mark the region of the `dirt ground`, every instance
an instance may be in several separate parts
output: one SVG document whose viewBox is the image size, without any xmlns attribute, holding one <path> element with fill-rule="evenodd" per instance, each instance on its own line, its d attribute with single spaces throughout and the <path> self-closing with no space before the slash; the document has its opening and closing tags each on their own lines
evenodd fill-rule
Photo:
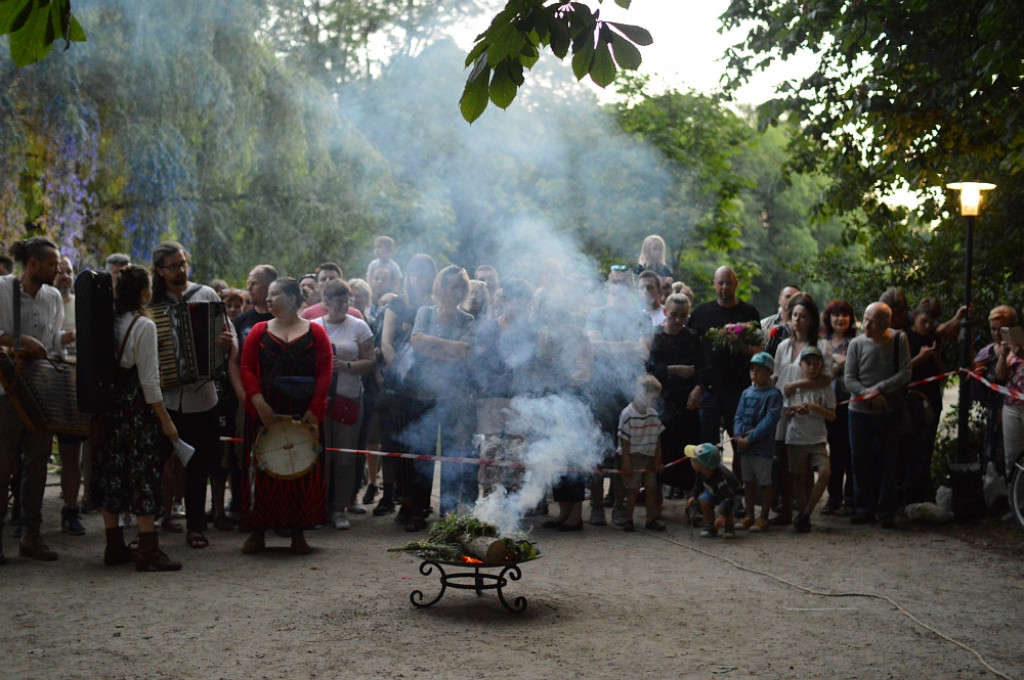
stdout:
<svg viewBox="0 0 1024 680">
<path fill-rule="evenodd" d="M 185 564 L 179 573 L 139 574 L 131 567 L 106 568 L 102 564 L 103 531 L 99 515 L 86 515 L 87 536 L 71 537 L 59 533 L 57 487 L 50 486 L 45 507 L 45 539 L 62 557 L 53 564 L 19 559 L 10 526 L 3 529 L 8 565 L 0 569 L 0 678 L 391 678 L 615 678 L 619 677 L 748 678 L 997 678 L 967 646 L 1006 678 L 1024 678 L 1024 534 L 995 519 L 973 528 L 900 524 L 895 531 L 851 526 L 844 518 L 818 517 L 809 536 L 780 530 L 730 541 L 702 539 L 684 524 L 680 500 L 666 504 L 667 531 L 661 534 L 590 526 L 576 534 L 541 530 L 541 518 L 527 520 L 543 558 L 522 565 L 522 579 L 506 587 L 507 598 L 526 597 L 529 605 L 522 614 L 505 611 L 493 593 L 449 590 L 436 605 L 419 611 L 410 604 L 410 592 L 420 588 L 430 600 L 439 589 L 436 575 L 421 575 L 416 558 L 385 552 L 411 538 L 391 517 L 354 516 L 351 531 L 324 529 L 307 534 L 315 552 L 303 558 L 286 551 L 287 539 L 269 537 L 270 550 L 254 557 L 241 554 L 242 534 L 211 531 L 208 550 L 187 549 L 181 535 L 161 534 L 162 548 Z"/>
</svg>

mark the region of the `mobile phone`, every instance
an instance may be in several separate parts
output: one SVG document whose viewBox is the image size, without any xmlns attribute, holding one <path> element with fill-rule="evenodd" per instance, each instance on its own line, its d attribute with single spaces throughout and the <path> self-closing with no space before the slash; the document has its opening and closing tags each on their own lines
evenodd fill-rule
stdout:
<svg viewBox="0 0 1024 680">
<path fill-rule="evenodd" d="M 1001 339 L 1016 347 L 1024 346 L 1024 328 L 1018 326 L 1014 327 L 1004 327 L 1000 329 L 1000 333 Z"/>
</svg>

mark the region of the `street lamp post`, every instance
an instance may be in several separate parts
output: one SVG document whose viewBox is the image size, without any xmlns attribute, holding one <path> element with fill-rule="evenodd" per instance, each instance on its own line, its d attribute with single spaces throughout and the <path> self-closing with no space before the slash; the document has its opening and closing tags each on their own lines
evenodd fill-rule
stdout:
<svg viewBox="0 0 1024 680">
<path fill-rule="evenodd" d="M 984 502 L 982 486 L 982 473 L 980 460 L 972 460 L 969 431 L 970 402 L 968 378 L 963 373 L 960 377 L 958 408 L 958 446 L 956 460 L 949 465 L 953 500 L 953 510 L 956 520 L 962 522 L 974 522 L 984 515 Z M 972 297 L 973 232 L 981 201 L 981 192 L 995 188 L 995 184 L 975 182 L 948 183 L 946 187 L 960 192 L 961 215 L 966 218 L 965 252 L 964 259 L 964 306 L 971 310 Z M 962 316 L 960 332 L 960 367 L 969 371 L 973 368 L 971 335 L 972 313 Z"/>
</svg>

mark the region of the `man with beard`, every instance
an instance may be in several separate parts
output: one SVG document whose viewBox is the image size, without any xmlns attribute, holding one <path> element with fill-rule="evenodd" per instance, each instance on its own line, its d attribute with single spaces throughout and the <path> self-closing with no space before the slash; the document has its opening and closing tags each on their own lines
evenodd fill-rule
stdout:
<svg viewBox="0 0 1024 680">
<path fill-rule="evenodd" d="M 212 462 L 219 461 L 219 415 L 217 407 L 218 399 L 215 381 L 210 380 L 163 389 L 163 401 L 182 440 L 196 449 L 186 467 L 184 493 L 187 532 L 186 544 L 195 549 L 207 547 L 205 506 L 207 479 Z M 152 256 L 154 274 L 152 304 L 181 302 L 220 302 L 220 296 L 210 287 L 189 282 L 189 255 L 183 246 L 176 242 L 164 242 L 155 247 Z M 217 333 L 215 343 L 229 354 L 238 348 L 234 326 L 225 321 L 222 328 L 210 329 Z M 168 523 L 170 518 L 164 517 L 164 528 L 171 528 Z"/>
<path fill-rule="evenodd" d="M 53 287 L 60 259 L 57 246 L 45 237 L 34 237 L 14 244 L 11 252 L 23 268 L 19 277 L 12 274 L 0 277 L 0 345 L 19 348 L 26 357 L 38 360 L 62 353 L 61 338 L 64 310 L 60 293 Z M 24 530 L 19 551 L 20 556 L 45 561 L 55 561 L 59 556 L 47 547 L 41 536 L 41 515 L 47 467 L 53 436 L 47 432 L 30 432 L 16 412 L 9 395 L 0 387 L 0 505 L 0 524 L 6 514 L 9 482 L 21 459 L 22 463 L 22 514 Z M 0 544 L 0 565 L 5 562 Z M 15 320 L 15 308 L 19 311 L 19 320 Z"/>
<path fill-rule="evenodd" d="M 85 437 L 67 434 L 57 434 L 61 463 L 61 488 L 64 501 L 61 526 L 63 532 L 70 535 L 81 536 L 87 532 L 81 522 L 78 500 L 81 483 L 81 470 L 82 448 Z M 62 256 L 59 262 L 55 286 L 62 297 L 64 313 L 64 322 L 62 328 L 61 343 L 70 358 L 76 354 L 75 297 L 73 293 L 74 273 L 72 262 L 67 256 Z"/>
</svg>

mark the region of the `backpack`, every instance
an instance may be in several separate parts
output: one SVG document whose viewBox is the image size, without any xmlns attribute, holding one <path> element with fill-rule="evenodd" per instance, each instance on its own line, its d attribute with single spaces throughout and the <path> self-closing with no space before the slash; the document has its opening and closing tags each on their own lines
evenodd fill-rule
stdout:
<svg viewBox="0 0 1024 680">
<path fill-rule="evenodd" d="M 75 307 L 77 343 L 77 406 L 84 413 L 97 414 L 102 412 L 112 403 L 117 383 L 117 348 L 114 335 L 114 307 L 112 277 L 107 271 L 86 270 L 80 273 L 74 284 L 76 303 Z"/>
</svg>

